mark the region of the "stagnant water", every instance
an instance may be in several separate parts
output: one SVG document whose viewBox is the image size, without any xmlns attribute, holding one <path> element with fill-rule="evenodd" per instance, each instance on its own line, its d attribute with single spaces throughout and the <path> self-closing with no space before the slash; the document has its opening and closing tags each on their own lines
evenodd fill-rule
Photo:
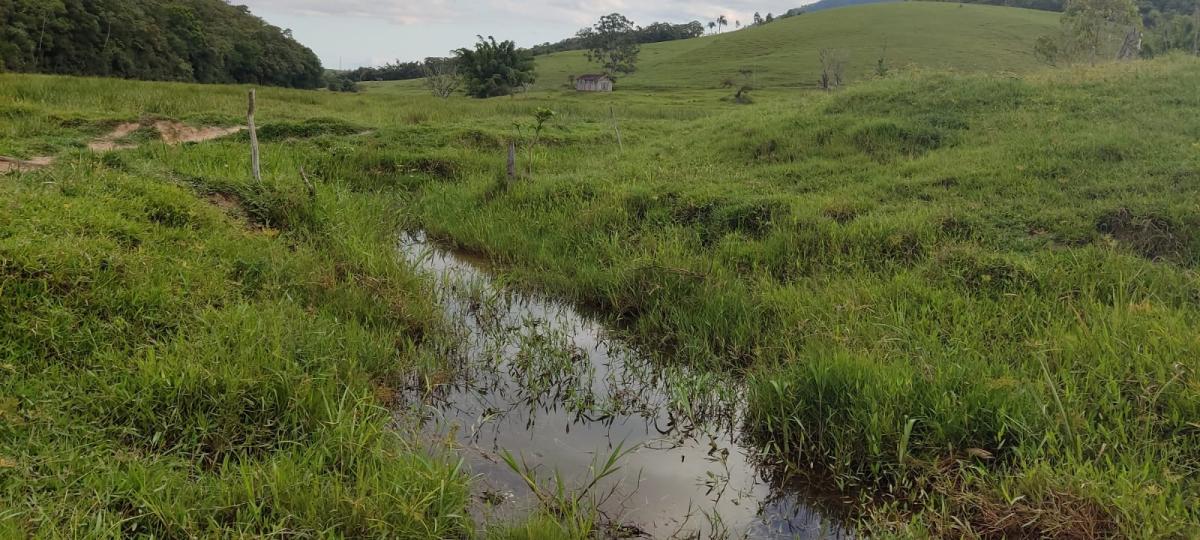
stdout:
<svg viewBox="0 0 1200 540">
<path fill-rule="evenodd" d="M 741 387 L 723 376 L 660 366 L 649 357 L 609 337 L 603 325 L 563 302 L 511 290 L 494 282 L 485 261 L 446 251 L 417 234 L 404 236 L 399 250 L 410 263 L 431 277 L 448 322 L 458 327 L 465 344 L 456 350 L 457 365 L 446 375 L 422 378 L 408 396 L 422 409 L 430 440 L 449 440 L 463 455 L 475 479 L 476 517 L 488 523 L 516 519 L 538 503 L 520 475 L 503 462 L 502 454 L 507 451 L 550 487 L 557 476 L 570 488 L 586 485 L 611 454 L 623 448 L 619 470 L 592 489 L 586 500 L 596 502 L 606 522 L 622 525 L 622 533 L 658 538 L 837 538 L 847 533 L 812 507 L 801 486 L 785 483 L 755 459 L 758 453 L 739 430 Z"/>
</svg>

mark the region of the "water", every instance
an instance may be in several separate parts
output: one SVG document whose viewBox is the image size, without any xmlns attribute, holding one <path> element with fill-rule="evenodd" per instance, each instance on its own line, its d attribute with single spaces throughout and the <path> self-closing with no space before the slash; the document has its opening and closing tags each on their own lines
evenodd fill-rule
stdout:
<svg viewBox="0 0 1200 540">
<path fill-rule="evenodd" d="M 478 505 L 473 511 L 482 522 L 517 518 L 538 503 L 520 476 L 502 461 L 502 452 L 508 452 L 550 486 L 555 475 L 572 487 L 585 486 L 613 452 L 624 448 L 619 470 L 589 492 L 607 522 L 623 525 L 623 533 L 658 538 L 839 538 L 847 534 L 813 508 L 802 487 L 781 482 L 756 460 L 757 452 L 738 431 L 742 387 L 722 376 L 664 367 L 617 340 L 610 339 L 603 325 L 567 304 L 539 296 L 518 293 L 496 284 L 487 271 L 486 261 L 440 249 L 420 234 L 404 236 L 400 251 L 410 263 L 431 276 L 448 322 L 458 327 L 463 339 L 452 371 L 410 393 L 428 418 L 425 427 L 432 440 L 450 440 L 465 458 L 473 476 Z"/>
</svg>

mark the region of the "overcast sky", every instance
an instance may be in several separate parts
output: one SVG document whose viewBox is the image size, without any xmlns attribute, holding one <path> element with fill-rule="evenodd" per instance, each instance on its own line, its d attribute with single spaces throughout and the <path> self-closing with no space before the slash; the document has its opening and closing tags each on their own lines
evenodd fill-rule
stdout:
<svg viewBox="0 0 1200 540">
<path fill-rule="evenodd" d="M 377 65 L 394 60 L 417 60 L 430 56 L 447 56 L 451 50 L 474 43 L 476 35 L 494 35 L 498 40 L 511 39 L 524 46 L 563 39 L 608 13 L 620 12 L 641 25 L 657 21 L 678 23 L 699 20 L 706 23 L 723 13 L 732 21 L 750 22 L 754 12 L 778 14 L 813 1 L 803 0 L 451 0 L 231 0 L 235 4 L 243 4 L 272 24 L 293 30 L 295 37 L 318 53 L 326 67 L 348 69 L 364 65 Z"/>
</svg>

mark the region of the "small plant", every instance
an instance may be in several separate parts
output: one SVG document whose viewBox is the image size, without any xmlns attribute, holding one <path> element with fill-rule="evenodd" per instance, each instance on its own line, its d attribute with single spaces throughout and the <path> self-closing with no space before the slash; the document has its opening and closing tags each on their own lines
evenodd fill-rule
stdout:
<svg viewBox="0 0 1200 540">
<path fill-rule="evenodd" d="M 527 126 L 532 132 L 532 141 L 527 145 L 528 151 L 528 175 L 532 177 L 534 169 L 534 160 L 535 156 L 534 152 L 540 140 L 541 135 L 547 123 L 555 117 L 557 113 L 551 109 L 542 107 L 537 109 L 533 116 L 533 121 L 531 125 L 525 126 L 518 122 L 514 122 L 514 127 L 518 133 L 518 138 L 522 138 L 523 131 Z"/>
<path fill-rule="evenodd" d="M 564 479 L 556 472 L 546 485 L 538 476 L 535 467 L 531 466 L 522 458 L 520 462 L 507 450 L 502 451 L 501 458 L 508 467 L 520 477 L 549 515 L 567 522 L 577 531 L 593 531 L 599 520 L 599 507 L 616 491 L 615 487 L 609 493 L 603 494 L 597 491 L 602 481 L 620 471 L 620 461 L 635 450 L 637 446 L 625 448 L 624 443 L 620 443 L 601 461 L 595 461 L 589 466 L 588 477 L 581 487 L 574 489 L 568 488 Z"/>
<path fill-rule="evenodd" d="M 739 69 L 739 76 L 736 80 L 733 78 L 727 78 L 722 82 L 722 86 L 726 88 L 737 88 L 736 93 L 731 97 L 726 99 L 738 104 L 749 104 L 754 102 L 749 93 L 754 90 L 754 79 L 755 73 L 752 69 L 746 68 Z"/>
<path fill-rule="evenodd" d="M 887 40 L 885 39 L 882 46 L 879 57 L 876 64 L 875 71 L 875 76 L 882 78 L 887 76 L 890 71 L 887 58 L 888 44 Z"/>
</svg>

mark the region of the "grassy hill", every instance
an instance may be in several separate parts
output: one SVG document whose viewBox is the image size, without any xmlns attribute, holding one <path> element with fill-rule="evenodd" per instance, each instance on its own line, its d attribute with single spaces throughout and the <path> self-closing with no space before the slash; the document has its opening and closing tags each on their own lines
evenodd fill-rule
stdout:
<svg viewBox="0 0 1200 540">
<path fill-rule="evenodd" d="M 724 78 L 737 75 L 743 67 L 755 70 L 757 84 L 765 86 L 814 86 L 820 69 L 817 55 L 819 48 L 841 49 L 849 54 L 848 76 L 857 80 L 872 74 L 882 45 L 887 41 L 889 62 L 894 68 L 918 67 L 976 72 L 1025 71 L 1039 66 L 1031 51 L 1034 39 L 1052 30 L 1058 23 L 1057 13 L 994 6 L 923 2 L 904 2 L 839 8 L 785 19 L 768 25 L 712 36 L 643 46 L 638 72 L 621 80 L 618 86 L 629 89 L 716 88 Z M 599 68 L 587 62 L 583 52 L 575 51 L 538 57 L 539 90 L 564 86 L 569 76 L 592 72 Z"/>
</svg>

